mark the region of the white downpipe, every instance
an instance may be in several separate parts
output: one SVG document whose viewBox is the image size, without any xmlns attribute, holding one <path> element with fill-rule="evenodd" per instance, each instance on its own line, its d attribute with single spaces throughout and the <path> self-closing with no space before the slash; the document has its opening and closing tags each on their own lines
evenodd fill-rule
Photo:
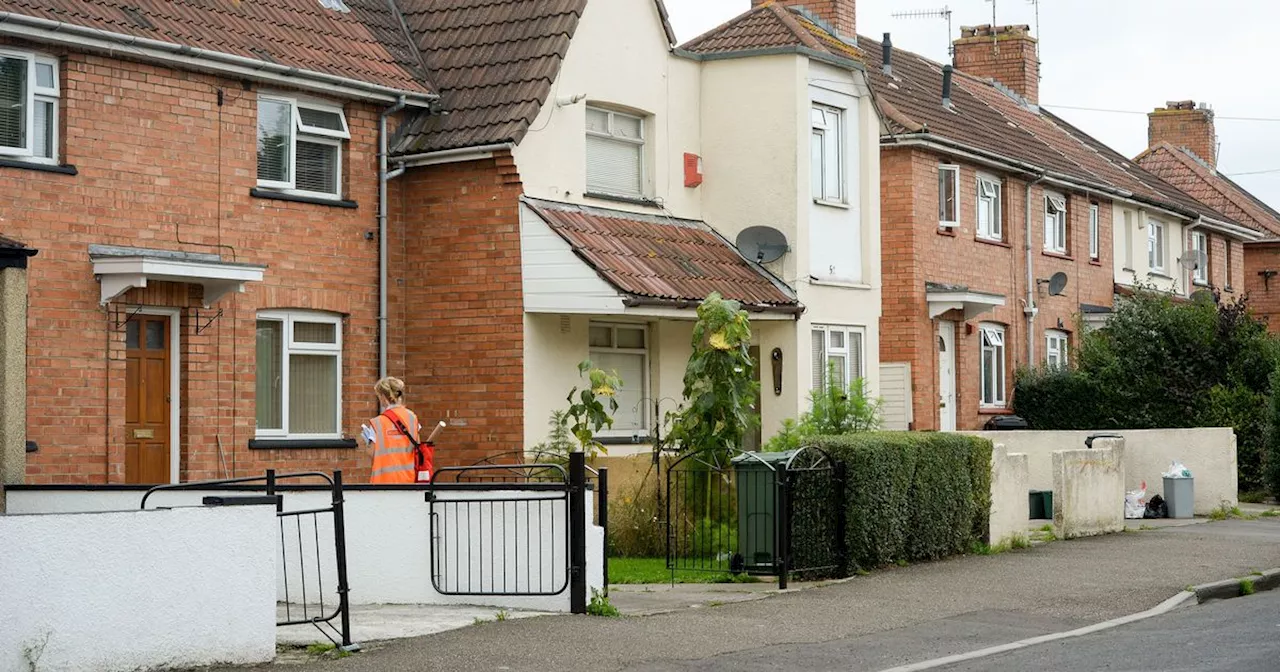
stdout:
<svg viewBox="0 0 1280 672">
<path fill-rule="evenodd" d="M 1037 179 L 1026 184 L 1025 193 L 1025 204 L 1026 208 L 1024 245 L 1026 261 L 1026 304 L 1024 311 L 1027 323 L 1027 366 L 1032 368 L 1035 364 L 1035 319 L 1038 309 L 1035 303 L 1036 286 L 1033 269 L 1032 233 L 1031 214 L 1031 192 L 1033 186 L 1045 180 L 1045 176 L 1041 175 Z"/>
<path fill-rule="evenodd" d="M 388 194 L 387 184 L 390 178 L 388 171 L 388 145 L 387 118 L 405 108 L 407 104 L 403 96 L 395 104 L 381 113 L 379 117 L 378 182 L 379 189 L 378 200 L 379 272 L 379 311 L 378 315 L 379 343 L 379 380 L 387 376 L 388 335 L 387 331 L 388 315 Z M 397 169 L 396 176 L 403 174 L 403 169 Z"/>
</svg>

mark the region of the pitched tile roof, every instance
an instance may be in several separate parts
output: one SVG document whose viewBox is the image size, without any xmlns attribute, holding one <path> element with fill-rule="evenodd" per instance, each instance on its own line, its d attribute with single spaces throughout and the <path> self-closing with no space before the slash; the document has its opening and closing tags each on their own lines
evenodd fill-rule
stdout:
<svg viewBox="0 0 1280 672">
<path fill-rule="evenodd" d="M 857 48 L 834 35 L 818 20 L 803 9 L 770 3 L 756 7 L 681 45 L 683 51 L 700 55 L 726 55 L 765 50 L 800 49 L 844 59 L 860 60 L 861 53 Z"/>
<path fill-rule="evenodd" d="M 400 6 L 448 114 L 443 116 L 421 116 L 409 122 L 399 134 L 392 152 L 402 154 L 520 141 L 548 96 L 588 0 L 400 0 Z"/>
<path fill-rule="evenodd" d="M 675 302 L 695 304 L 713 292 L 740 302 L 748 309 L 788 312 L 798 311 L 798 299 L 782 282 L 743 258 L 733 246 L 703 222 L 645 215 L 526 198 L 522 200 L 571 246 L 576 255 L 592 267 L 601 278 L 638 304 Z"/>
<path fill-rule="evenodd" d="M 414 93 L 431 93 L 431 88 L 418 64 L 418 57 L 393 6 L 385 0 L 343 0 L 349 12 L 330 10 L 315 0 L 0 0 L 0 11 L 98 30 L 108 33 L 143 38 L 214 51 L 352 79 Z M 128 54 L 129 48 L 122 45 L 121 52 Z"/>
<path fill-rule="evenodd" d="M 1187 150 L 1162 142 L 1140 154 L 1134 161 L 1146 169 L 1203 203 L 1254 229 L 1274 235 L 1280 235 L 1280 213 L 1275 210 L 1232 181 L 1204 163 Z"/>
<path fill-rule="evenodd" d="M 1134 199 L 1188 214 L 1206 216 L 1233 224 L 1235 220 L 1194 199 L 1057 116 L 1030 105 L 1000 85 L 958 71 L 954 72 L 950 109 L 942 104 L 943 66 L 917 54 L 896 48 L 892 49 L 892 76 L 884 75 L 882 43 L 861 36 L 869 78 L 891 135 L 922 134 L 1051 173 L 1054 177 L 1086 187 L 1132 195 Z"/>
</svg>

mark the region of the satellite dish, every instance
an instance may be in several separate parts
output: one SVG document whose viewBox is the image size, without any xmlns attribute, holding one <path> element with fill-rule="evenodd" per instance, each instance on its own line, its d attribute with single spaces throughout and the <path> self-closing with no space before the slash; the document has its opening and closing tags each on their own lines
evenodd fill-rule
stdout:
<svg viewBox="0 0 1280 672">
<path fill-rule="evenodd" d="M 1179 263 L 1186 271 L 1193 271 L 1200 267 L 1200 261 L 1197 253 L 1190 256 L 1185 256 L 1179 259 Z"/>
<path fill-rule="evenodd" d="M 1068 282 L 1068 277 L 1066 273 L 1062 272 L 1056 272 L 1049 280 L 1049 294 L 1052 296 L 1061 296 Z"/>
<path fill-rule="evenodd" d="M 741 231 L 737 236 L 736 245 L 740 252 L 744 257 L 757 263 L 769 263 L 777 260 L 790 250 L 785 235 L 780 231 L 771 227 L 763 226 L 752 226 Z"/>
</svg>

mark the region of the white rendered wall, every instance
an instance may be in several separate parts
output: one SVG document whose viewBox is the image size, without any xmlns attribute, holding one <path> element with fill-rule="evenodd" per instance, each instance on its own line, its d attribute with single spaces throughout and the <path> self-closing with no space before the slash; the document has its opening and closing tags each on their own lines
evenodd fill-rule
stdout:
<svg viewBox="0 0 1280 672">
<path fill-rule="evenodd" d="M 0 516 L 0 670 L 79 671 L 105 672 L 229 663 L 259 663 L 274 658 L 276 638 L 273 564 L 276 551 L 270 540 L 279 536 L 272 507 L 237 507 L 60 515 Z M 37 658 L 32 669 L 28 658 Z"/>
</svg>

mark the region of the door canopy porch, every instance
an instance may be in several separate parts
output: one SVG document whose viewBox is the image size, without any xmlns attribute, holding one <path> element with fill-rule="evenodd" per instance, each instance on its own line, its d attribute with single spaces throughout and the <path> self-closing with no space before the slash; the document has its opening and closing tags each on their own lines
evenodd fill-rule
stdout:
<svg viewBox="0 0 1280 672">
<path fill-rule="evenodd" d="M 926 283 L 926 296 L 928 304 L 929 317 L 933 319 L 951 310 L 962 310 L 966 321 L 1006 304 L 1006 298 L 1002 295 L 971 290 L 966 286 Z"/>
<path fill-rule="evenodd" d="M 197 284 L 203 287 L 203 305 L 210 307 L 231 292 L 243 292 L 245 283 L 262 281 L 266 266 L 221 261 L 221 255 L 102 245 L 90 245 L 89 251 L 94 273 L 101 283 L 100 304 L 104 305 L 119 298 L 131 289 L 147 287 L 149 281 L 160 281 Z"/>
</svg>

